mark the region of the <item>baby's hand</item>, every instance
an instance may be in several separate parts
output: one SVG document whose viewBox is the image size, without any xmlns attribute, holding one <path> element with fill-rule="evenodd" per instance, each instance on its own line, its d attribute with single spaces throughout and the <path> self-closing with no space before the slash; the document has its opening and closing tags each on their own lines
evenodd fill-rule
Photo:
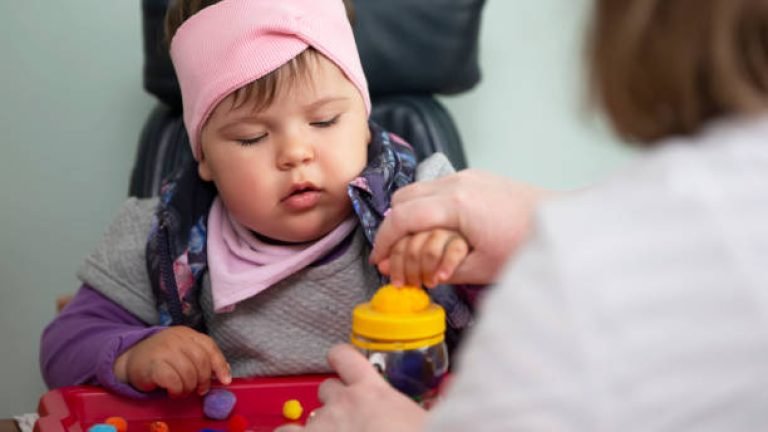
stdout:
<svg viewBox="0 0 768 432">
<path fill-rule="evenodd" d="M 458 266 L 466 257 L 469 251 L 469 246 L 467 242 L 457 231 L 444 229 L 434 229 L 402 237 L 392 248 L 390 256 L 379 263 L 378 268 L 382 274 L 389 275 L 392 284 L 398 286 L 405 284 L 417 286 L 423 285 L 431 289 L 448 280 Z"/>
<path fill-rule="evenodd" d="M 201 395 L 208 392 L 212 375 L 216 376 L 222 383 L 227 384 L 231 382 L 230 368 L 218 346 L 210 337 L 185 326 L 173 326 L 159 332 L 140 342 L 119 356 L 114 364 L 114 373 L 119 380 L 126 382 L 141 391 L 151 391 L 157 388 L 163 388 L 172 396 L 183 396 L 195 391 Z"/>
</svg>

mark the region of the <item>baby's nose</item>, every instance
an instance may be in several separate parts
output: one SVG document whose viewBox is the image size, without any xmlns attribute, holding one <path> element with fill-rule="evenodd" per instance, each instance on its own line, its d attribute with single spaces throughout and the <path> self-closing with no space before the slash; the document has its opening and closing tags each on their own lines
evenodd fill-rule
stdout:
<svg viewBox="0 0 768 432">
<path fill-rule="evenodd" d="M 278 157 L 278 166 L 283 169 L 292 168 L 299 165 L 308 163 L 312 161 L 314 157 L 314 151 L 312 146 L 303 140 L 292 140 L 282 144 Z"/>
</svg>

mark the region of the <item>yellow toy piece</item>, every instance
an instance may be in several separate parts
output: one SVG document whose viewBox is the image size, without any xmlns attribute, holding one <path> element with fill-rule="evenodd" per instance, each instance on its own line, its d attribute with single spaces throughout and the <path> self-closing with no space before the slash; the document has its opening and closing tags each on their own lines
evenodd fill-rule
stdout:
<svg viewBox="0 0 768 432">
<path fill-rule="evenodd" d="M 285 402 L 283 406 L 283 416 L 287 419 L 295 421 L 301 417 L 303 413 L 303 408 L 300 402 L 296 399 L 292 399 Z"/>
</svg>

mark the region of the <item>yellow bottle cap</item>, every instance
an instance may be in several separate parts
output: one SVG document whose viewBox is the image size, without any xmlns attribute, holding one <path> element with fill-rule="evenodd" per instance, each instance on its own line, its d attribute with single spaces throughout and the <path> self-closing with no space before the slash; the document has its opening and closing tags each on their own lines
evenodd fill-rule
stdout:
<svg viewBox="0 0 768 432">
<path fill-rule="evenodd" d="M 396 287 L 392 285 L 385 285 L 378 290 L 370 302 L 357 305 L 353 311 L 352 324 L 352 343 L 360 348 L 383 350 L 412 349 L 429 346 L 443 341 L 445 329 L 445 313 L 442 307 L 431 302 L 428 295 L 421 288 L 410 286 Z"/>
</svg>

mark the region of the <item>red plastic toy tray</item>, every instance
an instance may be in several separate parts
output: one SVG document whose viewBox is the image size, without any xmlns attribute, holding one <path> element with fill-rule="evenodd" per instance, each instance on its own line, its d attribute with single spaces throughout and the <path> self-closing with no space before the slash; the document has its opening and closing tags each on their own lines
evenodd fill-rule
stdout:
<svg viewBox="0 0 768 432">
<path fill-rule="evenodd" d="M 102 422 L 109 417 L 118 416 L 125 418 L 128 424 L 128 432 L 149 432 L 149 425 L 155 421 L 164 421 L 169 425 L 169 432 L 197 432 L 203 429 L 210 429 L 223 432 L 227 431 L 227 421 L 218 421 L 205 418 L 203 414 L 203 397 L 192 396 L 181 399 L 161 398 L 138 400 L 118 396 L 98 387 L 86 386 L 76 386 L 52 390 L 42 396 L 38 408 L 39 419 L 35 426 L 35 432 L 86 432 L 90 426 Z M 287 400 L 297 399 L 303 407 L 302 417 L 296 421 L 303 424 L 308 414 L 320 405 L 317 395 L 318 386 L 328 375 L 269 378 L 236 379 L 229 386 L 213 385 L 212 388 L 225 388 L 233 392 L 238 398 L 232 414 L 244 415 L 249 422 L 247 429 L 254 432 L 271 431 L 276 427 L 290 422 L 282 416 L 283 405 Z"/>
</svg>

